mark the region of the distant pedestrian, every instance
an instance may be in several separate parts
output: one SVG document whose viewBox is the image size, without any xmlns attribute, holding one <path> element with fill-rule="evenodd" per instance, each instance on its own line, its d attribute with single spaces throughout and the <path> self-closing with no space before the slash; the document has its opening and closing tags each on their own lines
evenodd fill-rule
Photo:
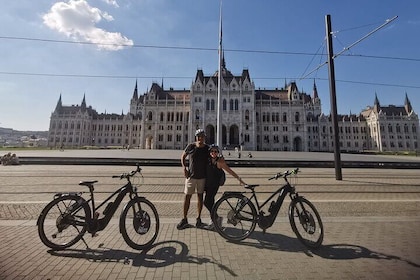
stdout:
<svg viewBox="0 0 420 280">
<path fill-rule="evenodd" d="M 9 161 L 9 164 L 12 165 L 19 165 L 19 159 L 15 153 L 13 153 Z"/>
<path fill-rule="evenodd" d="M 4 165 L 9 165 L 10 161 L 12 156 L 10 152 L 6 154 L 1 157 L 1 164 Z"/>
</svg>

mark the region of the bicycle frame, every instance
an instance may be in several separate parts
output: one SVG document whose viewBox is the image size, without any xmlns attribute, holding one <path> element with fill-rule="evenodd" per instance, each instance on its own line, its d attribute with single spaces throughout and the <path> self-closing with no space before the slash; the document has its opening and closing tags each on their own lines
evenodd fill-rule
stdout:
<svg viewBox="0 0 420 280">
<path fill-rule="evenodd" d="M 159 228 L 159 215 L 153 203 L 148 200 L 143 196 L 139 196 L 137 192 L 137 185 L 132 185 L 131 178 L 138 173 L 142 178 L 140 165 L 136 163 L 137 169 L 131 172 L 111 177 L 128 180 L 119 188 L 98 205 L 95 204 L 95 199 L 94 186 L 97 180 L 81 181 L 78 185 L 85 186 L 90 190 L 81 192 L 68 192 L 56 193 L 53 200 L 46 205 L 41 212 L 37 221 L 38 233 L 41 240 L 47 247 L 56 250 L 61 250 L 71 246 L 82 240 L 88 249 L 87 244 L 83 237 L 87 231 L 94 237 L 98 231 L 105 229 L 126 196 L 129 196 L 129 200 L 123 208 L 119 217 L 119 229 L 122 236 L 126 243 L 133 249 L 142 250 L 151 246 L 158 236 Z M 83 197 L 84 193 L 89 193 L 90 197 Z M 56 220 L 54 224 L 47 220 Z M 100 215 L 99 211 L 103 211 Z"/>
<path fill-rule="evenodd" d="M 77 192 L 62 193 L 58 193 L 54 196 L 57 197 L 67 195 L 75 195 L 79 196 L 81 200 L 79 200 L 77 206 L 71 210 L 72 214 L 76 213 L 87 205 L 86 209 L 88 212 L 86 216 L 87 230 L 89 233 L 93 234 L 106 228 L 106 227 L 117 210 L 125 196 L 129 194 L 130 199 L 138 195 L 130 180 L 126 184 L 117 190 L 112 194 L 104 201 L 95 208 L 94 190 L 93 181 L 85 185 L 89 188 L 90 198 L 87 200 L 82 197 L 83 192 L 75 193 Z M 108 204 L 103 212 L 104 216 L 100 219 L 98 210 L 103 207 L 107 202 Z M 117 196 L 114 201 L 108 202 L 115 196 Z"/>
<path fill-rule="evenodd" d="M 293 187 L 288 181 L 285 177 L 286 184 L 281 187 L 274 192 L 261 204 L 258 199 L 255 189 L 258 185 L 249 185 L 245 187 L 251 191 L 251 196 L 246 198 L 254 202 L 255 207 L 258 212 L 258 219 L 257 223 L 260 228 L 264 230 L 272 226 L 275 221 L 286 196 L 289 195 L 293 200 L 298 195 L 295 191 L 295 187 Z M 271 201 L 272 203 L 268 210 L 270 214 L 266 215 L 262 209 Z M 238 193 L 245 194 L 250 192 L 226 192 L 226 194 L 233 193 Z M 277 200 L 271 200 L 278 194 Z"/>
<path fill-rule="evenodd" d="M 216 231 L 227 240 L 236 242 L 244 240 L 254 232 L 256 225 L 263 230 L 263 233 L 274 224 L 280 210 L 287 195 L 290 197 L 291 201 L 288 210 L 288 216 L 291 227 L 299 240 L 306 246 L 310 248 L 318 248 L 321 244 L 323 239 L 324 233 L 322 222 L 319 214 L 314 205 L 304 197 L 299 195 L 294 185 L 290 184 L 288 180 L 288 176 L 297 174 L 300 169 L 296 169 L 279 173 L 268 179 L 271 180 L 281 178 L 285 179 L 285 184 L 281 185 L 271 193 L 268 194 L 268 198 L 260 204 L 256 190 L 259 185 L 244 185 L 245 191 L 225 192 L 222 196 L 215 204 L 212 210 L 211 217 L 214 223 Z M 269 214 L 264 212 L 268 208 Z M 271 202 L 268 207 L 266 206 Z"/>
<path fill-rule="evenodd" d="M 251 199 L 253 196 L 259 215 L 258 226 L 263 229 L 266 229 L 272 226 L 275 221 L 286 196 L 289 194 L 294 193 L 294 188 L 288 183 L 283 186 L 273 193 L 260 205 L 258 200 L 254 189 L 252 189 L 252 194 Z M 266 215 L 261 209 L 271 201 L 272 202 L 268 210 L 270 214 Z M 271 200 L 278 194 L 277 200 L 275 201 Z"/>
<path fill-rule="evenodd" d="M 90 233 L 100 231 L 104 229 L 109 223 L 111 219 L 117 210 L 122 201 L 128 193 L 131 200 L 133 196 L 137 196 L 137 194 L 134 190 L 132 185 L 130 181 L 128 183 L 116 191 L 105 200 L 96 207 L 95 206 L 95 202 L 93 192 L 93 188 L 89 188 L 90 190 L 90 194 L 91 198 L 85 202 L 87 203 L 91 202 L 91 209 L 94 209 L 87 221 L 88 225 L 88 232 Z M 108 204 L 103 212 L 104 216 L 98 220 L 99 214 L 98 210 L 106 204 L 107 202 Z M 108 202 L 115 196 L 117 196 L 113 202 Z"/>
</svg>

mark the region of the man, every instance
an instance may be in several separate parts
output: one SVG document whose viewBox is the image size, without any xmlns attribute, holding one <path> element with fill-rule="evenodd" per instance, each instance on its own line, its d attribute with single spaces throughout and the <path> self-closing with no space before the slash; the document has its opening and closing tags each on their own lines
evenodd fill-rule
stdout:
<svg viewBox="0 0 420 280">
<path fill-rule="evenodd" d="M 188 225 L 188 221 L 187 217 L 192 195 L 196 192 L 198 200 L 197 205 L 198 216 L 196 220 L 196 227 L 203 227 L 204 225 L 201 220 L 201 214 L 203 206 L 203 196 L 205 185 L 206 171 L 209 155 L 209 147 L 205 142 L 206 135 L 203 129 L 198 129 L 195 133 L 195 142 L 187 145 L 187 146 L 181 156 L 181 162 L 185 178 L 186 177 L 184 191 L 185 195 L 183 207 L 183 218 L 177 226 L 179 230 L 186 228 Z M 187 168 L 186 160 L 188 156 L 189 161 Z"/>
</svg>

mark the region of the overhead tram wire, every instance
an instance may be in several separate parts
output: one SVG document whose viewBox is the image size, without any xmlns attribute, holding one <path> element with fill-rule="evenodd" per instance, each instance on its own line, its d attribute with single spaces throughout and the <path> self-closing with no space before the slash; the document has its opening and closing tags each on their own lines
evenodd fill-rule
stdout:
<svg viewBox="0 0 420 280">
<path fill-rule="evenodd" d="M 122 79 L 161 79 L 162 77 L 161 75 L 157 76 L 153 76 L 119 75 L 94 75 L 72 74 L 63 74 L 41 73 L 17 72 L 10 72 L 0 71 L 0 75 L 12 75 L 35 76 L 55 77 L 84 78 L 99 78 Z M 382 83 L 376 83 L 359 81 L 341 80 L 336 80 L 337 82 L 358 84 L 373 85 L 392 87 L 411 88 L 419 90 L 420 86 L 410 85 L 405 85 Z M 254 80 L 296 80 L 301 79 L 294 77 L 253 77 Z M 192 76 L 164 76 L 163 79 L 190 79 L 195 78 Z M 326 78 L 315 78 L 315 80 L 322 80 L 320 81 L 329 80 Z"/>
<path fill-rule="evenodd" d="M 161 75 L 159 76 L 143 76 L 131 75 L 133 76 L 127 75 L 98 75 L 76 74 L 62 74 L 44 73 L 40 73 L 18 72 L 12 72 L 0 71 L 0 74 L 7 75 L 15 75 L 34 76 L 57 77 L 62 77 L 89 78 L 100 78 L 123 79 L 137 79 L 135 78 L 142 79 L 161 79 L 162 77 Z M 170 79 L 190 79 L 194 77 L 190 76 L 166 76 L 162 78 Z"/>
<path fill-rule="evenodd" d="M 397 16 L 392 17 L 394 18 L 388 19 L 385 22 L 359 39 L 347 47 L 345 47 L 342 51 L 337 54 L 336 54 L 331 58 L 334 59 L 338 57 L 338 56 L 343 55 L 344 52 L 349 51 L 352 47 L 356 45 L 370 36 L 374 33 L 378 31 L 399 17 Z M 314 72 L 321 68 L 324 65 L 328 63 L 328 61 L 325 61 L 324 63 L 320 65 L 315 69 L 303 77 L 300 78 L 300 80 L 304 79 Z M 333 33 L 335 32 L 330 32 Z"/>
<path fill-rule="evenodd" d="M 314 56 L 318 55 L 319 51 L 324 49 L 325 45 L 325 40 L 323 40 L 323 42 L 320 46 L 316 52 L 316 53 L 317 54 L 312 57 L 312 58 L 305 69 L 302 75 L 303 76 L 304 76 L 309 67 L 315 58 L 316 57 Z M 321 56 L 322 58 L 322 55 Z"/>
<path fill-rule="evenodd" d="M 360 26 L 352 27 L 344 29 L 343 29 L 333 32 L 335 34 L 339 33 L 346 32 L 358 29 L 374 26 L 377 26 L 378 24 L 382 24 L 382 21 L 376 21 L 378 22 L 367 24 L 365 24 Z"/>
<path fill-rule="evenodd" d="M 102 43 L 89 42 L 75 41 L 57 40 L 34 38 L 20 37 L 4 36 L 0 36 L 0 39 L 37 41 L 53 43 L 68 43 L 75 44 L 98 45 L 107 45 L 122 46 L 138 48 L 147 48 L 168 49 L 185 50 L 208 51 L 215 51 L 219 49 L 213 48 L 191 47 L 169 46 L 145 45 L 137 45 Z M 162 76 L 132 76 L 110 75 L 93 75 L 71 74 L 32 73 L 24 72 L 14 72 L 0 71 L 0 74 L 9 75 L 47 76 L 54 77 L 70 77 L 93 78 L 131 79 L 133 78 L 146 79 L 158 79 Z M 324 54 L 315 53 L 276 51 L 258 50 L 230 49 L 225 49 L 226 52 L 258 53 L 265 54 L 301 55 L 316 56 L 320 56 L 321 60 Z M 347 54 L 347 55 L 342 52 L 339 54 L 343 56 L 367 58 L 382 59 L 403 60 L 407 61 L 420 62 L 420 58 L 389 57 L 381 56 Z M 336 80 L 340 82 L 347 82 L 364 84 L 399 87 L 418 88 L 418 86 L 388 84 L 380 83 L 372 83 L 352 81 L 342 81 Z M 308 76 L 319 69 L 324 65 L 328 63 L 325 62 L 303 77 L 299 78 L 299 80 L 305 79 Z M 169 76 L 165 79 L 190 79 L 191 77 L 174 76 L 169 78 Z M 379 26 L 378 28 L 368 34 L 358 41 L 359 42 L 380 28 Z M 355 28 L 342 30 L 340 32 L 361 28 L 360 26 Z M 271 78 L 264 77 L 260 78 L 253 78 L 256 79 L 278 79 L 276 78 Z M 381 26 L 388 24 L 391 20 L 386 20 L 388 21 Z M 356 44 L 355 43 L 345 49 L 348 49 Z"/>
<path fill-rule="evenodd" d="M 45 39 L 37 38 L 19 37 L 7 36 L 0 36 L 0 39 L 15 40 L 38 41 L 40 42 L 55 43 L 82 44 L 87 45 L 94 45 L 115 46 L 120 47 L 143 48 L 166 49 L 184 50 L 207 51 L 218 51 L 218 48 L 193 47 L 173 46 L 146 45 L 142 45 L 132 44 L 134 45 L 126 44 L 105 43 L 93 42 L 74 41 L 62 40 Z M 224 49 L 225 52 L 231 52 L 254 53 L 273 54 L 296 55 L 306 55 L 310 56 L 315 54 L 303 52 L 274 51 L 264 50 L 257 50 L 235 49 Z"/>
<path fill-rule="evenodd" d="M 333 58 L 335 58 L 339 56 L 345 52 L 349 50 L 354 46 L 356 45 L 370 36 L 374 33 L 378 31 L 393 21 L 399 17 L 397 16 L 392 17 L 394 18 L 388 19 L 384 22 L 386 23 L 384 23 L 373 30 L 358 40 L 353 43 L 349 46 L 345 48 L 340 52 L 337 54 L 335 54 Z"/>
<path fill-rule="evenodd" d="M 131 45 L 127 44 L 103 43 L 89 42 L 77 41 L 59 40 L 36 38 L 23 37 L 5 36 L 0 36 L 0 39 L 9 40 L 20 40 L 35 41 L 53 43 L 81 44 L 88 45 L 104 45 L 125 47 L 140 48 L 170 49 L 179 50 L 209 51 L 217 51 L 217 48 L 194 47 L 172 46 L 146 45 L 139 45 L 135 44 Z M 226 49 L 225 47 L 224 52 L 249 53 L 271 54 L 288 55 L 294 55 L 317 56 L 323 56 L 317 53 L 300 52 L 282 51 L 258 50 L 234 49 Z M 403 60 L 420 62 L 420 58 L 391 57 L 383 56 L 364 55 L 360 55 L 342 54 L 342 56 L 357 56 L 367 58 L 385 59 L 398 60 Z"/>
<path fill-rule="evenodd" d="M 415 58 L 397 57 L 393 57 L 377 56 L 371 55 L 353 54 L 347 54 L 342 56 L 353 57 L 367 58 L 380 59 L 395 60 L 399 60 L 416 62 L 420 62 L 420 58 Z"/>
</svg>

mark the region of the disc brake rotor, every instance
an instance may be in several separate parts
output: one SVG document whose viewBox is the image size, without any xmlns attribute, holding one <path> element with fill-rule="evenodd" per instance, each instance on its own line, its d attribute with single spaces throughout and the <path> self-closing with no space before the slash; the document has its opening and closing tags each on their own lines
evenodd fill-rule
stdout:
<svg viewBox="0 0 420 280">
<path fill-rule="evenodd" d="M 301 223 L 306 232 L 310 234 L 314 234 L 315 232 L 316 227 L 315 225 L 315 221 L 312 214 L 310 212 L 306 211 L 302 211 L 299 216 L 300 220 Z"/>
<path fill-rule="evenodd" d="M 237 220 L 235 216 L 235 212 L 234 210 L 230 210 L 227 215 L 228 223 L 233 224 L 231 225 L 236 226 L 237 222 Z"/>
<path fill-rule="evenodd" d="M 140 234 L 145 234 L 149 231 L 151 223 L 149 214 L 146 212 L 142 210 L 138 211 L 133 219 L 133 225 L 136 232 Z"/>
<path fill-rule="evenodd" d="M 74 217 L 71 217 L 68 215 L 65 216 L 61 215 L 56 219 L 56 226 L 59 232 L 63 232 L 62 231 L 70 226 L 70 220 Z"/>
</svg>

